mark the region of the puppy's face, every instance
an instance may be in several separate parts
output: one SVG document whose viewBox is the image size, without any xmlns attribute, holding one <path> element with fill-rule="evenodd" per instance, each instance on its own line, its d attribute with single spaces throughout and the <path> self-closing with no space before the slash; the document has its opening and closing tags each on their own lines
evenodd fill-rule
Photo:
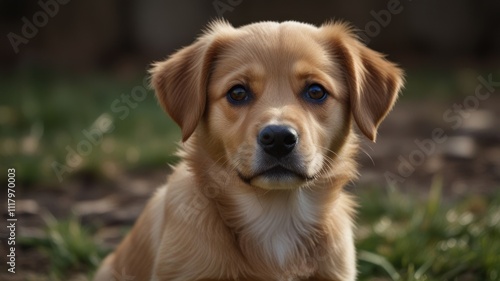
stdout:
<svg viewBox="0 0 500 281">
<path fill-rule="evenodd" d="M 267 189 L 294 188 L 305 184 L 307 180 L 312 180 L 321 172 L 331 152 L 339 149 L 332 146 L 345 136 L 348 119 L 344 85 L 340 71 L 341 66 L 332 61 L 327 51 L 318 41 L 318 32 L 311 26 L 295 23 L 282 24 L 270 23 L 263 26 L 259 24 L 242 28 L 241 33 L 232 38 L 221 51 L 209 81 L 208 96 L 207 132 L 219 137 L 230 164 L 242 180 L 252 185 Z"/>
<path fill-rule="evenodd" d="M 392 106 L 401 83 L 400 71 L 376 53 L 359 44 L 344 25 L 327 25 L 320 28 L 295 22 L 277 23 L 266 22 L 235 29 L 223 23 L 214 24 L 212 30 L 194 44 L 180 51 L 165 62 L 157 64 L 153 72 L 153 82 L 160 100 L 167 111 L 182 128 L 184 140 L 195 131 L 210 144 L 211 155 L 226 166 L 227 170 L 235 173 L 246 183 L 265 189 L 280 189 L 297 188 L 335 168 L 329 164 L 348 138 L 353 115 L 363 133 L 374 141 L 377 126 Z"/>
</svg>

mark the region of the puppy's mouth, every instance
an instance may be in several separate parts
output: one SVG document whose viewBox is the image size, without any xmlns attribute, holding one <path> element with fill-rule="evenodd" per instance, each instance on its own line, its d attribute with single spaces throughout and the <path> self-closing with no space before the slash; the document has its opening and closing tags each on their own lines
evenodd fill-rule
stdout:
<svg viewBox="0 0 500 281">
<path fill-rule="evenodd" d="M 279 189 L 285 189 L 292 188 L 314 179 L 313 177 L 301 172 L 292 170 L 284 167 L 280 165 L 278 165 L 271 168 L 261 171 L 249 176 L 245 175 L 238 171 L 238 176 L 246 183 L 250 185 L 256 185 L 268 189 L 274 188 Z"/>
</svg>

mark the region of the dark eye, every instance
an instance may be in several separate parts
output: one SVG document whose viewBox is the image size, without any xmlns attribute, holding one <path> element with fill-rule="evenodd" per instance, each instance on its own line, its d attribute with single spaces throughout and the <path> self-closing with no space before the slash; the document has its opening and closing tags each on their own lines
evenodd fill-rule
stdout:
<svg viewBox="0 0 500 281">
<path fill-rule="evenodd" d="M 229 102 L 233 104 L 238 105 L 243 104 L 249 101 L 250 97 L 249 91 L 243 86 L 241 85 L 236 85 L 229 90 L 226 96 Z"/>
<path fill-rule="evenodd" d="M 320 103 L 324 101 L 328 95 L 324 87 L 318 84 L 312 84 L 307 87 L 304 94 L 306 100 L 313 102 Z"/>
</svg>

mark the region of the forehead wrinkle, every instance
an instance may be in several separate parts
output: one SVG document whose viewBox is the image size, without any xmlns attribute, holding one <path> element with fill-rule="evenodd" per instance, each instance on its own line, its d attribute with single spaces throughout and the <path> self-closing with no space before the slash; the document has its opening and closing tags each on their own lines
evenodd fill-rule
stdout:
<svg viewBox="0 0 500 281">
<path fill-rule="evenodd" d="M 227 67 L 219 73 L 217 73 L 217 77 L 224 77 L 223 81 L 239 81 L 244 82 L 257 80 L 265 78 L 265 71 L 259 63 L 250 63 L 252 64 L 240 65 L 234 65 Z"/>
<path fill-rule="evenodd" d="M 305 60 L 299 60 L 293 63 L 292 71 L 294 75 L 297 79 L 307 79 L 311 77 L 324 77 L 328 72 L 328 68 L 324 68 L 316 66 L 310 63 L 309 61 Z"/>
</svg>

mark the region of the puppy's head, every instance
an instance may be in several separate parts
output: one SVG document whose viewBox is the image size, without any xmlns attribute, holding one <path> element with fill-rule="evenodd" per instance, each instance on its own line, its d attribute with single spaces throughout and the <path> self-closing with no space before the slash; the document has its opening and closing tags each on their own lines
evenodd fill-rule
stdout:
<svg viewBox="0 0 500 281">
<path fill-rule="evenodd" d="M 325 170 L 336 168 L 330 165 L 351 134 L 351 121 L 353 117 L 361 131 L 370 140 L 375 141 L 378 126 L 392 107 L 402 84 L 402 71 L 379 54 L 358 42 L 346 25 L 329 23 L 318 28 L 311 25 L 294 22 L 265 22 L 248 25 L 237 29 L 224 22 L 216 22 L 193 44 L 180 50 L 165 61 L 157 63 L 152 70 L 152 83 L 155 88 L 160 103 L 182 130 L 183 142 L 195 133 L 217 161 L 236 174 L 246 183 L 265 189 L 277 189 L 294 188 L 305 185 L 308 181 L 321 176 Z"/>
</svg>

